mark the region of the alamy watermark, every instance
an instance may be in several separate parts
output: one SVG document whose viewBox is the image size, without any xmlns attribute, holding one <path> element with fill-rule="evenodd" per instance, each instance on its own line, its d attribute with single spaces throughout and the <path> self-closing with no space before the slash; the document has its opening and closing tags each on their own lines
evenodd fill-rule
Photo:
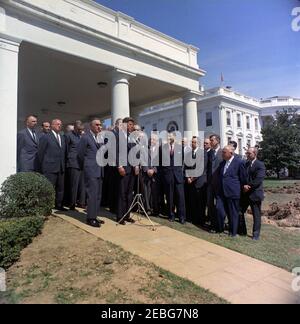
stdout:
<svg viewBox="0 0 300 324">
<path fill-rule="evenodd" d="M 202 175 L 204 171 L 204 132 L 199 132 L 197 137 L 193 137 L 192 132 L 186 131 L 183 135 L 177 131 L 171 134 L 167 131 L 157 132 L 152 132 L 149 138 L 145 132 L 139 131 L 135 131 L 129 134 L 124 129 L 119 131 L 117 136 L 113 131 L 102 131 L 99 140 L 99 144 L 102 144 L 98 152 L 96 157 L 98 165 L 102 167 L 108 166 L 128 166 L 137 167 L 135 166 L 145 167 L 149 166 L 156 167 L 160 166 L 164 167 L 173 166 L 184 167 L 186 177 L 196 178 Z M 187 151 L 191 152 L 191 138 L 197 139 L 197 150 L 195 154 L 186 154 Z"/>
<path fill-rule="evenodd" d="M 4 269 L 2 268 L 0 268 L 0 292 L 6 292 L 6 273 Z"/>
<path fill-rule="evenodd" d="M 297 267 L 293 269 L 292 272 L 295 278 L 292 280 L 292 284 L 291 286 L 293 291 L 296 292 L 300 292 L 300 267 Z"/>
<path fill-rule="evenodd" d="M 293 8 L 291 15 L 294 17 L 291 24 L 291 27 L 294 32 L 299 32 L 300 30 L 300 6 L 298 7 Z"/>
</svg>

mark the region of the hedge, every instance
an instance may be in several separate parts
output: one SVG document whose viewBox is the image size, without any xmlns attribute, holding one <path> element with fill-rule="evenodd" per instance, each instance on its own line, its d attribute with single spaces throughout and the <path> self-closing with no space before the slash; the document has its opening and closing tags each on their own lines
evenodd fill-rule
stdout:
<svg viewBox="0 0 300 324">
<path fill-rule="evenodd" d="M 36 216 L 49 216 L 51 213 L 55 203 L 55 191 L 52 184 L 43 176 L 37 173 L 19 173 L 11 176 L 2 184 L 0 196 L 0 218 L 16 218 Z"/>
<path fill-rule="evenodd" d="M 0 267 L 6 269 L 7 269 L 15 262 L 19 259 L 22 249 L 32 242 L 32 239 L 39 234 L 40 234 L 42 229 L 45 218 L 43 217 L 26 217 L 26 218 L 3 220 L 0 221 Z"/>
</svg>

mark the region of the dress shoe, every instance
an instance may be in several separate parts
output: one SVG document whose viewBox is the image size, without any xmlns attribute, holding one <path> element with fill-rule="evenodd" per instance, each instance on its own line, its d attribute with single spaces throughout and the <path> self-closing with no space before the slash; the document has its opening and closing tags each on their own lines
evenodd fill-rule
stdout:
<svg viewBox="0 0 300 324">
<path fill-rule="evenodd" d="M 97 218 L 98 222 L 102 225 L 105 224 L 105 221 L 102 220 L 98 218 L 98 220 Z"/>
<path fill-rule="evenodd" d="M 117 221 L 119 225 L 126 225 L 126 224 L 125 220 L 121 220 L 123 221 Z"/>
<path fill-rule="evenodd" d="M 94 219 L 89 219 L 88 221 L 87 219 L 87 224 L 91 226 L 96 228 L 100 228 L 101 226 L 98 220 Z"/>
<path fill-rule="evenodd" d="M 125 220 L 128 222 L 134 224 L 135 222 L 136 221 L 132 218 L 129 218 Z"/>
<path fill-rule="evenodd" d="M 71 205 L 69 209 L 72 211 L 77 211 L 75 207 L 75 205 Z"/>
<path fill-rule="evenodd" d="M 169 220 L 168 218 L 169 222 L 174 222 L 175 221 L 174 218 L 169 218 Z"/>
<path fill-rule="evenodd" d="M 59 207 L 60 206 L 56 206 L 55 209 L 59 211 L 64 211 L 65 212 L 69 210 L 61 206 Z"/>
<path fill-rule="evenodd" d="M 180 220 L 180 224 L 185 225 L 186 224 L 185 220 Z"/>
</svg>

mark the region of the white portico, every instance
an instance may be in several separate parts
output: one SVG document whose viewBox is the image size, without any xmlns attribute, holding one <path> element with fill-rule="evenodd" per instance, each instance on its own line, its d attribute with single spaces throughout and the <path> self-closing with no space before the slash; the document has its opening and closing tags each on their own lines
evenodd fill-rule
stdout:
<svg viewBox="0 0 300 324">
<path fill-rule="evenodd" d="M 185 129 L 194 133 L 198 132 L 197 111 L 197 100 L 200 78 L 206 73 L 199 68 L 197 61 L 197 48 L 183 43 L 139 23 L 132 18 L 104 7 L 90 0 L 0 0 L 0 112 L 3 126 L 0 131 L 1 140 L 0 183 L 9 175 L 16 171 L 16 137 L 17 129 L 22 127 L 23 120 L 29 114 L 37 114 L 39 121 L 59 118 L 68 123 L 78 119 L 87 120 L 92 116 L 107 118 L 111 117 L 113 121 L 130 115 L 135 116 L 145 107 L 183 97 L 184 103 Z"/>
</svg>

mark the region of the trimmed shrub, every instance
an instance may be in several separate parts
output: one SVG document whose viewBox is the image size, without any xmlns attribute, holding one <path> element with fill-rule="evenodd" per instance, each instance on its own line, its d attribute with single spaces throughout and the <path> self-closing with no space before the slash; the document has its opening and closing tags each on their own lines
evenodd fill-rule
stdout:
<svg viewBox="0 0 300 324">
<path fill-rule="evenodd" d="M 7 269 L 15 262 L 19 259 L 22 249 L 32 242 L 32 239 L 39 234 L 40 234 L 42 229 L 45 218 L 43 217 L 28 217 L 20 219 L 0 220 L 0 267 Z"/>
<path fill-rule="evenodd" d="M 13 218 L 37 216 L 49 216 L 51 213 L 55 203 L 55 192 L 52 184 L 43 176 L 37 173 L 19 173 L 9 177 L 2 185 L 0 199 L 0 218 Z"/>
</svg>

